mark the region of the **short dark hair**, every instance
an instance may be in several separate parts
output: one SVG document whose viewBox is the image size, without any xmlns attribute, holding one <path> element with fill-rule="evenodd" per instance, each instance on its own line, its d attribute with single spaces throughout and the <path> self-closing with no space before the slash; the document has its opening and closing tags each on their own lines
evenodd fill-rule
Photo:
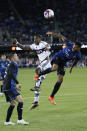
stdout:
<svg viewBox="0 0 87 131">
<path fill-rule="evenodd" d="M 77 41 L 76 40 L 75 45 L 78 45 L 81 49 L 81 43 Z"/>
<path fill-rule="evenodd" d="M 41 38 L 42 38 L 42 35 L 38 34 L 37 34 L 34 36 Z"/>
</svg>

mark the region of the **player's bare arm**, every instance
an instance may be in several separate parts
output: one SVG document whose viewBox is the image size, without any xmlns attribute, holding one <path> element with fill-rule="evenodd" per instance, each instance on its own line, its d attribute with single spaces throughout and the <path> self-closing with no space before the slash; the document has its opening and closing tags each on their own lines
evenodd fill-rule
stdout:
<svg viewBox="0 0 87 131">
<path fill-rule="evenodd" d="M 70 74 L 72 71 L 73 67 L 77 64 L 78 60 L 74 60 L 69 72 Z"/>
<path fill-rule="evenodd" d="M 62 41 L 66 40 L 66 37 L 59 33 L 52 32 L 48 32 L 45 34 L 49 35 L 53 35 L 61 39 L 62 39 Z"/>
<path fill-rule="evenodd" d="M 21 44 L 16 40 L 18 39 L 14 39 L 13 42 L 13 44 L 15 44 L 19 47 L 24 50 L 31 50 L 30 46 L 26 46 Z"/>
</svg>

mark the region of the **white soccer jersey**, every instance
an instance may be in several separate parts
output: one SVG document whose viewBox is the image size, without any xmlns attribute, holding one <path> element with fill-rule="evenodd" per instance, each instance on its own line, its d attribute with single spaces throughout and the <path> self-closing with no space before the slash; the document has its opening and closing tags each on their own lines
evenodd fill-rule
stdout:
<svg viewBox="0 0 87 131">
<path fill-rule="evenodd" d="M 36 51 L 37 54 L 40 62 L 44 61 L 46 58 L 47 57 L 49 57 L 50 53 L 50 51 L 48 50 L 46 50 L 46 48 L 48 45 L 48 43 L 43 41 L 42 41 L 38 44 L 40 45 L 36 45 L 35 43 L 31 45 L 30 46 L 31 49 Z"/>
</svg>

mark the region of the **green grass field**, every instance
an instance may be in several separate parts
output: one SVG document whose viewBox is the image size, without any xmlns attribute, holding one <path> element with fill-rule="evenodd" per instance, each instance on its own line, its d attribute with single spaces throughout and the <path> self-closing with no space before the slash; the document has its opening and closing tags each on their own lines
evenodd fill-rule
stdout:
<svg viewBox="0 0 87 131">
<path fill-rule="evenodd" d="M 40 105 L 37 109 L 33 110 L 29 110 L 29 106 L 30 108 L 32 101 L 33 103 L 33 93 L 28 89 L 34 86 L 34 79 L 33 81 L 34 73 L 34 69 L 23 69 L 19 70 L 19 73 L 18 78 L 20 82 L 23 85 L 21 93 L 24 99 L 24 107 L 23 116 L 24 120 L 28 121 L 31 123 L 27 126 L 22 125 L 8 126 L 4 126 L 3 124 L 5 120 L 7 108 L 8 108 L 9 104 L 5 102 L 5 98 L 4 97 L 0 97 L 0 131 L 87 131 L 87 68 L 75 68 L 70 76 L 69 71 L 69 69 L 66 70 L 66 76 L 64 77 L 64 81 L 59 91 L 56 95 L 55 97 L 57 105 L 55 106 L 51 104 L 48 100 L 48 97 L 50 94 L 56 81 L 57 81 L 57 77 L 56 72 L 54 73 L 49 74 L 45 80 L 44 81 L 41 87 L 42 88 L 40 96 Z M 17 112 L 15 107 L 11 120 L 12 122 L 16 122 L 17 120 Z"/>
</svg>

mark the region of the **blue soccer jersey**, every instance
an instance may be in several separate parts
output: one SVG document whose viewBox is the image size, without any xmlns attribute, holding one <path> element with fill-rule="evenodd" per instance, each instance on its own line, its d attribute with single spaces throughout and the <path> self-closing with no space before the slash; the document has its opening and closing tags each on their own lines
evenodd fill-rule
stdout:
<svg viewBox="0 0 87 131">
<path fill-rule="evenodd" d="M 9 63 L 9 60 L 6 59 L 5 61 L 1 60 L 0 61 L 0 71 L 2 79 L 4 78 L 5 72 L 7 67 Z"/>
<path fill-rule="evenodd" d="M 71 49 L 73 49 L 73 46 L 74 44 L 70 42 L 68 42 L 67 46 L 62 50 L 58 52 L 53 56 L 53 60 L 57 57 L 62 61 L 60 62 L 66 63 L 68 61 L 76 59 L 79 60 L 81 59 L 81 55 L 80 52 L 75 52 Z"/>
<path fill-rule="evenodd" d="M 9 66 L 7 68 L 5 77 L 4 82 L 4 90 L 12 89 L 15 88 L 16 84 L 18 84 L 17 77 L 18 72 L 18 68 L 17 63 L 11 62 Z"/>
<path fill-rule="evenodd" d="M 12 64 L 15 66 L 12 68 L 13 72 L 13 75 L 17 81 L 18 68 L 18 67 L 17 63 Z M 16 83 L 16 82 L 13 78 L 11 81 L 11 86 L 15 87 Z"/>
</svg>

